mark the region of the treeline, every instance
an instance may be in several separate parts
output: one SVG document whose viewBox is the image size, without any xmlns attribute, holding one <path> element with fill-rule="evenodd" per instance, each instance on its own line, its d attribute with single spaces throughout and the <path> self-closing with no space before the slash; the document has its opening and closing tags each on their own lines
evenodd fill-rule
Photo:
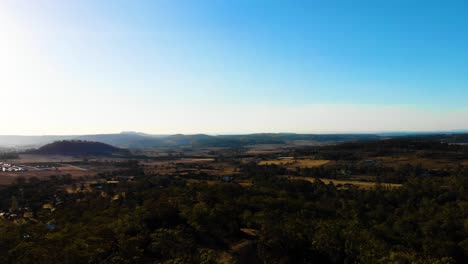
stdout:
<svg viewBox="0 0 468 264">
<path fill-rule="evenodd" d="M 382 157 L 387 156 L 398 156 L 411 154 L 421 158 L 438 158 L 458 160 L 468 159 L 468 146 L 459 144 L 451 143 L 451 141 L 467 140 L 462 142 L 468 142 L 467 135 L 458 135 L 458 137 L 447 139 L 442 138 L 439 136 L 426 136 L 398 137 L 387 139 L 353 142 L 347 142 L 339 144 L 319 147 L 299 148 L 292 151 L 292 156 L 308 156 L 312 155 L 319 159 L 338 160 L 346 160 L 353 161 L 365 159 L 378 156 Z"/>
<path fill-rule="evenodd" d="M 18 153 L 14 152 L 7 152 L 1 153 L 0 151 L 0 161 L 3 160 L 15 159 L 19 158 L 19 157 Z"/>
<path fill-rule="evenodd" d="M 412 178 L 399 189 L 386 189 L 379 186 L 372 190 L 338 190 L 334 185 L 321 182 L 293 181 L 269 175 L 280 171 L 264 171 L 250 176 L 254 179 L 253 186 L 247 187 L 232 183 L 187 185 L 183 180 L 169 177 L 151 176 L 140 176 L 135 183 L 121 183 L 112 190 L 112 194 L 105 196 L 98 192 L 69 194 L 67 205 L 42 216 L 39 220 L 14 223 L 0 220 L 0 263 L 216 263 L 221 258 L 228 263 L 463 263 L 468 258 L 467 193 L 468 182 L 466 177 L 454 176 L 443 179 L 424 179 Z M 22 189 L 26 199 L 35 199 L 37 192 L 27 198 L 27 194 L 33 187 L 48 193 L 50 183 L 41 181 L 32 183 L 21 182 L 8 188 L 8 196 Z M 46 228 L 49 222 L 54 222 L 55 229 Z M 264 170 L 275 170 L 279 168 L 268 167 Z"/>
<path fill-rule="evenodd" d="M 414 177 L 424 178 L 441 177 L 447 177 L 453 175 L 462 175 L 468 177 L 468 167 L 464 166 L 461 166 L 453 168 L 447 168 L 435 170 L 426 168 L 419 164 L 418 165 L 404 164 L 395 167 L 383 166 L 379 164 L 352 163 L 338 165 L 306 168 L 297 168 L 294 174 L 300 176 L 324 178 L 331 178 L 336 179 L 352 177 L 354 175 L 370 175 L 374 180 L 378 180 L 389 183 L 403 183 Z"/>
<path fill-rule="evenodd" d="M 412 178 L 427 178 L 448 177 L 454 175 L 468 177 L 468 166 L 449 167 L 435 170 L 426 168 L 419 164 L 418 165 L 404 164 L 394 167 L 384 166 L 376 162 L 342 162 L 338 164 L 315 167 L 304 167 L 306 168 L 297 167 L 292 169 L 277 165 L 260 165 L 253 163 L 243 164 L 239 167 L 241 172 L 240 178 L 247 178 L 263 176 L 274 177 L 278 175 L 299 176 L 317 178 L 344 179 L 348 179 L 354 176 L 365 175 L 371 181 L 379 181 L 389 183 L 403 183 Z"/>
</svg>

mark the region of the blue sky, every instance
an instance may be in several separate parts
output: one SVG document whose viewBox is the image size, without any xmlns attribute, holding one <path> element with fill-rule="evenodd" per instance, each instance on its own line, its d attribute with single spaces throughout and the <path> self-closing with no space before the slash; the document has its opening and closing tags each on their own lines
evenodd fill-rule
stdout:
<svg viewBox="0 0 468 264">
<path fill-rule="evenodd" d="M 351 132 L 445 130 L 468 128 L 468 16 L 468 4 L 464 1 L 295 1 L 254 0 L 144 1 L 20 1 L 7 0 L 0 3 L 0 30 L 3 40 L 0 46 L 0 89 L 10 97 L 23 99 L 0 105 L 0 110 L 8 115 L 10 126 L 3 128 L 0 134 L 51 134 L 101 133 L 136 130 L 152 133 L 164 133 Z"/>
</svg>

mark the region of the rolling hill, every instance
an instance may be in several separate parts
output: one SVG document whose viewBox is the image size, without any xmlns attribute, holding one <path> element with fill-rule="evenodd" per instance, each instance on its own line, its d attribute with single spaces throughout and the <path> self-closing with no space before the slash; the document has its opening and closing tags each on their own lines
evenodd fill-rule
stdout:
<svg viewBox="0 0 468 264">
<path fill-rule="evenodd" d="M 36 150 L 28 151 L 27 154 L 52 155 L 82 156 L 85 155 L 102 155 L 125 154 L 129 154 L 129 151 L 124 149 L 118 148 L 104 143 L 98 142 L 89 141 L 73 140 L 64 140 L 62 141 L 57 141 L 43 146 Z"/>
<path fill-rule="evenodd" d="M 210 135 L 202 134 L 186 135 L 182 134 L 168 135 L 155 135 L 133 132 L 124 132 L 116 134 L 78 135 L 60 136 L 0 136 L 0 147 L 16 148 L 20 149 L 33 148 L 37 148 L 56 141 L 66 141 L 75 140 L 99 142 L 122 148 L 127 148 L 132 149 L 194 147 L 192 148 L 215 147 L 243 147 L 262 144 L 290 144 L 294 145 L 331 144 L 349 142 L 372 141 L 406 136 L 410 137 L 414 137 L 418 136 L 430 139 L 453 143 L 468 143 L 468 134 L 457 133 L 437 134 L 413 134 L 409 135 L 367 134 L 306 134 L 284 133 L 266 133 L 239 135 Z"/>
</svg>

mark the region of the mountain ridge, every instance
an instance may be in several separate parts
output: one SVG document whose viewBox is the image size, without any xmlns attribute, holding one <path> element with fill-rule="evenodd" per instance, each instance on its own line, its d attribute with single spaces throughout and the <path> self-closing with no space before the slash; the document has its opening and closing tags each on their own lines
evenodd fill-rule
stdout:
<svg viewBox="0 0 468 264">
<path fill-rule="evenodd" d="M 136 149 L 149 148 L 197 147 L 243 147 L 251 145 L 266 144 L 287 144 L 296 142 L 300 144 L 303 142 L 322 144 L 323 143 L 337 143 L 354 141 L 373 140 L 382 140 L 389 137 L 412 136 L 424 136 L 442 139 L 457 142 L 466 142 L 465 137 L 468 133 L 458 133 L 454 132 L 442 133 L 415 133 L 409 134 L 405 133 L 397 134 L 384 133 L 376 134 L 361 134 L 357 133 L 341 134 L 307 134 L 285 133 L 262 133 L 238 135 L 214 135 L 200 134 L 186 135 L 182 134 L 164 135 L 154 135 L 137 132 L 123 132 L 114 134 L 68 135 L 55 136 L 51 135 L 37 136 L 0 136 L 0 147 L 15 147 L 20 149 L 37 148 L 56 141 L 69 140 L 78 140 L 100 142 L 122 148 L 132 148 Z"/>
</svg>

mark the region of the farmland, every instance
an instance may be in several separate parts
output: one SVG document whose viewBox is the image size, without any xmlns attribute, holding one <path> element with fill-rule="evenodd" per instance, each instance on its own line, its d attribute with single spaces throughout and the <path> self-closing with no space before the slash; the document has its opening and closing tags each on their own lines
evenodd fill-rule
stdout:
<svg viewBox="0 0 468 264">
<path fill-rule="evenodd" d="M 119 159 L 106 158 L 107 166 L 103 166 L 103 163 L 96 167 L 96 164 L 92 162 L 83 162 L 83 158 L 79 157 L 60 155 L 37 155 L 23 154 L 14 159 L 8 160 L 8 162 L 19 165 L 24 170 L 18 171 L 0 171 L 0 184 L 10 184 L 14 182 L 19 178 L 29 179 L 30 178 L 47 179 L 53 176 L 69 175 L 73 178 L 86 177 L 92 177 L 100 173 L 111 170 L 115 167 L 108 162 L 119 161 Z M 94 159 L 95 162 L 100 159 Z"/>
<path fill-rule="evenodd" d="M 285 158 L 281 158 L 283 159 L 269 160 L 263 160 L 258 163 L 260 165 L 280 165 L 280 166 L 284 165 L 291 168 L 296 167 L 302 168 L 313 167 L 317 167 L 325 165 L 331 162 L 330 160 L 326 160 L 304 159 L 299 159 Z"/>
<path fill-rule="evenodd" d="M 383 155 L 381 150 L 377 152 L 372 150 L 374 143 L 361 143 L 357 147 L 351 146 L 357 150 L 349 151 L 348 144 L 338 145 L 289 146 L 270 144 L 266 144 L 241 148 L 225 148 L 219 147 L 213 148 L 159 149 L 139 150 L 128 157 L 48 155 L 21 154 L 7 162 L 21 166 L 25 171 L 9 171 L 0 173 L 0 184 L 8 184 L 13 182 L 18 178 L 33 178 L 46 179 L 51 176 L 69 175 L 73 178 L 88 177 L 94 177 L 98 175 L 106 175 L 118 169 L 119 165 L 131 160 L 137 161 L 142 171 L 147 175 L 158 175 L 179 178 L 194 181 L 216 181 L 221 182 L 226 179 L 248 186 L 253 180 L 252 175 L 261 174 L 267 171 L 275 171 L 274 176 L 289 177 L 311 180 L 318 178 L 337 185 L 352 184 L 361 188 L 370 188 L 377 182 L 384 183 L 388 186 L 397 186 L 407 181 L 408 177 L 443 177 L 455 173 L 468 164 L 461 151 L 465 147 L 456 145 L 450 146 L 454 151 L 444 149 L 447 155 L 440 155 L 441 151 L 436 149 L 432 155 L 431 148 L 425 146 L 424 149 L 400 151 L 389 145 L 390 152 Z M 381 149 L 387 145 L 374 146 Z"/>
<path fill-rule="evenodd" d="M 0 250 L 0 257 L 7 256 L 13 259 L 22 257 L 13 254 L 15 248 L 25 245 L 19 234 L 31 235 L 42 243 L 27 243 L 32 252 L 56 252 L 54 258 L 65 259 L 69 257 L 103 261 L 102 251 L 111 256 L 132 256 L 136 263 L 142 263 L 147 259 L 157 262 L 175 259 L 182 255 L 191 260 L 187 263 L 196 263 L 207 257 L 218 262 L 241 263 L 250 260 L 267 263 L 272 259 L 287 258 L 287 263 L 311 263 L 318 257 L 324 259 L 323 263 L 343 263 L 345 258 L 359 259 L 368 258 L 371 264 L 377 258 L 383 263 L 397 255 L 405 259 L 406 263 L 414 263 L 413 259 L 423 259 L 425 263 L 441 263 L 447 259 L 454 263 L 462 263 L 465 232 L 463 222 L 466 216 L 460 208 L 465 204 L 468 173 L 468 152 L 465 146 L 444 144 L 436 141 L 402 143 L 399 138 L 388 141 L 363 142 L 348 144 L 301 146 L 250 146 L 246 148 L 191 148 L 138 150 L 124 156 L 10 155 L 11 159 L 2 162 L 24 167 L 25 171 L 0 172 L 0 230 L 10 229 L 11 236 L 0 238 L 0 245 L 12 245 Z M 46 264 L 48 254 L 38 254 L 33 257 Z M 93 250 L 75 251 L 83 243 Z M 359 248 L 373 248 L 370 256 Z M 307 262 L 296 261 L 298 254 L 305 258 Z M 57 250 L 64 245 L 72 245 L 65 250 Z M 344 245 L 359 245 L 349 249 Z M 437 250 L 433 250 L 433 243 L 437 243 Z"/>
</svg>

